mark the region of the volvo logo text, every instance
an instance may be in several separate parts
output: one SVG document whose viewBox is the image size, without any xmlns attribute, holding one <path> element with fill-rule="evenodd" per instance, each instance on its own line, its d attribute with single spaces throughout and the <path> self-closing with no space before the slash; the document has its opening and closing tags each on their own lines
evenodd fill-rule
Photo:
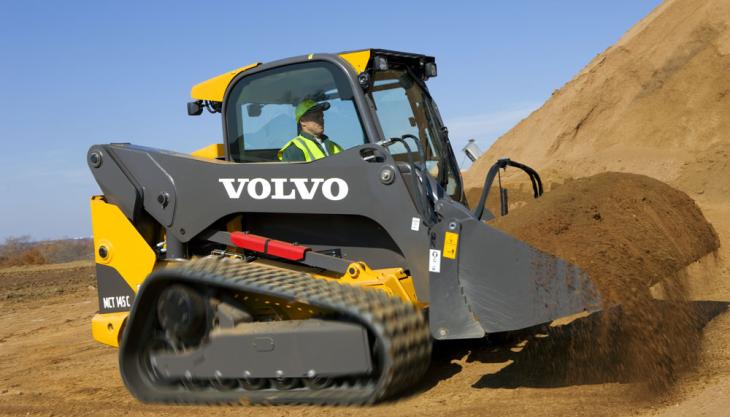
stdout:
<svg viewBox="0 0 730 417">
<path fill-rule="evenodd" d="M 312 200 L 319 193 L 330 201 L 339 201 L 347 197 L 349 190 L 348 184 L 342 178 L 273 178 L 269 179 L 259 178 L 220 178 L 219 182 L 223 185 L 229 198 L 239 200 L 244 193 L 249 197 L 256 200 L 270 199 L 275 200 Z"/>
</svg>

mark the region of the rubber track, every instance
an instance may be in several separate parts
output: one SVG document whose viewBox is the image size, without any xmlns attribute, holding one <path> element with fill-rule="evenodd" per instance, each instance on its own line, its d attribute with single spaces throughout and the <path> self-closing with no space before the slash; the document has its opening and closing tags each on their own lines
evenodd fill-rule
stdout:
<svg viewBox="0 0 730 417">
<path fill-rule="evenodd" d="M 253 403 L 284 403 L 341 405 L 373 403 L 388 397 L 416 383 L 426 371 L 429 365 L 432 345 L 428 325 L 422 314 L 414 306 L 377 290 L 351 286 L 314 278 L 305 273 L 275 268 L 228 258 L 207 257 L 187 262 L 184 266 L 157 271 L 150 275 L 141 288 L 136 301 L 145 302 L 144 291 L 157 281 L 178 282 L 257 294 L 309 305 L 362 324 L 379 340 L 381 345 L 380 373 L 368 381 L 316 390 L 301 388 L 293 390 L 276 390 L 271 388 L 257 391 L 234 390 L 218 391 L 208 388 L 202 391 L 189 391 L 179 387 L 173 392 L 155 389 L 146 384 L 135 385 L 126 373 L 135 366 L 125 366 L 125 360 L 131 360 L 124 353 L 128 334 L 125 335 L 120 352 L 120 368 L 127 387 L 141 400 L 152 402 L 199 403 L 234 403 L 248 400 Z M 134 320 L 149 320 L 151 317 L 134 317 L 139 304 L 135 301 L 130 317 L 130 324 Z M 146 341 L 149 335 L 139 335 Z"/>
</svg>

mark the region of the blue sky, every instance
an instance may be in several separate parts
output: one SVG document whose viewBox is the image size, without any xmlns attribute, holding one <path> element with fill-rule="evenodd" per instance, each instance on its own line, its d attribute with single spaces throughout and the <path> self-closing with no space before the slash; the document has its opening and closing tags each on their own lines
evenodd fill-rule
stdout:
<svg viewBox="0 0 730 417">
<path fill-rule="evenodd" d="M 257 61 L 266 61 L 312 52 L 332 52 L 372 47 L 416 52 L 436 56 L 440 74 L 429 85 L 450 130 L 461 161 L 460 149 L 468 138 L 475 138 L 482 149 L 541 104 L 595 56 L 615 42 L 629 28 L 659 4 L 660 0 L 617 0 L 609 2 L 561 1 L 400 2 L 371 0 L 367 2 L 180 1 L 132 2 L 90 1 L 62 2 L 4 1 L 0 18 L 0 90 L 4 108 L 0 115 L 0 239 L 26 234 L 38 239 L 90 235 L 88 198 L 99 191 L 85 164 L 85 152 L 91 144 L 122 141 L 188 152 L 222 139 L 218 116 L 188 117 L 185 110 L 191 86 L 216 74 Z"/>
</svg>

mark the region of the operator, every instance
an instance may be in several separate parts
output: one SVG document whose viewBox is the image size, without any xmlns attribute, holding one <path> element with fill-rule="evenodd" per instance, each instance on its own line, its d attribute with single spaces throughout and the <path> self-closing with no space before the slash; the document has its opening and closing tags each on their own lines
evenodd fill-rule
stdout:
<svg viewBox="0 0 730 417">
<path fill-rule="evenodd" d="M 323 112 L 330 108 L 330 104 L 326 102 L 318 103 L 310 99 L 305 99 L 298 104 L 295 109 L 295 116 L 298 128 L 299 135 L 288 142 L 278 151 L 277 156 L 279 160 L 291 162 L 298 161 L 304 161 L 308 162 L 329 156 L 341 152 L 342 148 L 324 134 L 324 116 Z"/>
</svg>

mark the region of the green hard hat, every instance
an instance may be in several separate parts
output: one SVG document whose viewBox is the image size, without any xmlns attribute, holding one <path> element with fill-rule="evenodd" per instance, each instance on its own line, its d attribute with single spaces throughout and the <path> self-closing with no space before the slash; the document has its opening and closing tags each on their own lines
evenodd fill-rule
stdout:
<svg viewBox="0 0 730 417">
<path fill-rule="evenodd" d="M 321 102 L 319 103 L 313 100 L 309 99 L 305 99 L 298 104 L 295 109 L 295 114 L 296 122 L 298 123 L 303 115 L 310 111 L 316 110 L 320 110 L 324 111 L 330 108 L 330 104 L 327 102 Z"/>
</svg>

